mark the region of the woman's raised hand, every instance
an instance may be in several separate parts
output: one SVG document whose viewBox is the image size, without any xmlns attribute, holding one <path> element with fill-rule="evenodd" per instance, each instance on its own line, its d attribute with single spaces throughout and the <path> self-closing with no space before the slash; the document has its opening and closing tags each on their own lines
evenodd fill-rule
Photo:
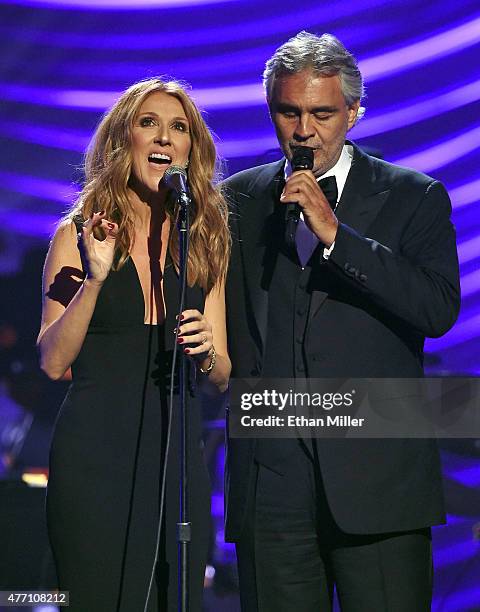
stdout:
<svg viewBox="0 0 480 612">
<path fill-rule="evenodd" d="M 78 235 L 78 242 L 82 258 L 87 274 L 87 278 L 102 284 L 107 277 L 112 267 L 115 249 L 115 243 L 118 230 L 118 225 L 105 219 L 105 211 L 93 213 L 91 218 L 86 221 Z M 94 227 L 101 227 L 105 233 L 106 237 L 103 241 L 96 239 L 93 233 Z"/>
</svg>

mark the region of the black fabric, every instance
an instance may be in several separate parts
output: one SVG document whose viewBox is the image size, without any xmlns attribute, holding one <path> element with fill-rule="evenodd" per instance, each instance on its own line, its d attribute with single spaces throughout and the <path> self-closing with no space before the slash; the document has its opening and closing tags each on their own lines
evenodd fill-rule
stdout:
<svg viewBox="0 0 480 612">
<path fill-rule="evenodd" d="M 425 336 L 440 336 L 453 325 L 459 310 L 459 281 L 454 229 L 450 221 L 451 205 L 444 187 L 431 177 L 372 158 L 353 145 L 353 163 L 335 213 L 340 222 L 333 252 L 328 261 L 324 261 L 320 247 L 313 253 L 307 291 L 311 296 L 303 348 L 309 377 L 328 378 L 356 377 L 363 378 L 419 377 L 423 375 L 423 345 Z M 366 439 L 350 440 L 319 440 L 318 455 L 327 500 L 336 522 L 344 532 L 364 535 L 418 529 L 445 521 L 438 449 L 435 441 L 426 439 Z M 259 376 L 264 363 L 270 301 L 269 291 L 265 283 L 267 240 L 278 199 L 275 187 L 283 171 L 284 159 L 274 163 L 243 171 L 225 181 L 224 190 L 232 205 L 233 250 L 226 291 L 228 342 L 234 377 Z M 239 542 L 245 530 L 247 500 L 252 486 L 256 440 L 228 438 L 226 490 L 226 539 Z M 289 464 L 286 456 L 282 470 Z"/>
<path fill-rule="evenodd" d="M 414 530 L 408 532 L 367 535 L 348 534 L 339 529 L 332 516 L 326 499 L 317 458 L 309 454 L 299 445 L 291 456 L 285 473 L 279 474 L 262 465 L 257 465 L 255 494 L 250 498 L 246 535 L 237 544 L 242 612 L 331 612 L 335 583 L 342 612 L 429 612 L 431 603 L 432 577 L 431 537 L 429 528 Z"/>
<path fill-rule="evenodd" d="M 296 255 L 285 243 L 283 239 L 283 228 L 280 223 L 274 223 L 271 229 L 272 234 L 268 249 L 268 259 L 272 261 L 271 271 L 268 284 L 264 285 L 269 295 L 269 305 L 265 352 L 262 373 L 263 378 L 293 378 L 295 374 L 294 337 L 294 303 L 296 286 L 302 274 Z M 280 217 L 279 212 L 284 208 L 279 206 L 276 212 L 276 218 Z"/>
<path fill-rule="evenodd" d="M 290 378 L 306 376 L 306 362 L 303 351 L 303 339 L 309 308 L 310 296 L 307 290 L 310 267 L 301 270 L 297 256 L 286 244 L 283 238 L 284 231 L 280 223 L 272 223 L 271 243 L 269 243 L 268 258 L 272 263 L 269 283 L 264 286 L 268 289 L 269 305 L 264 363 L 262 371 L 262 378 Z M 298 439 L 269 439 L 256 439 L 255 457 L 258 462 L 267 466 L 274 470 L 281 472 L 290 455 L 298 445 Z M 278 205 L 274 218 L 279 218 L 283 207 Z"/>
<path fill-rule="evenodd" d="M 127 612 L 143 610 L 155 551 L 156 532 L 159 515 L 161 478 L 165 457 L 168 410 L 169 370 L 174 339 L 175 316 L 178 311 L 178 278 L 171 262 L 167 262 L 164 276 L 165 324 L 156 326 L 145 325 L 143 293 L 134 263 L 130 258 L 118 272 L 112 271 L 101 290 L 82 349 L 72 367 L 73 381 L 60 411 L 52 445 L 47 504 L 49 533 L 56 562 L 61 590 L 70 590 L 70 609 L 74 612 Z M 189 409 L 190 474 L 193 539 L 191 546 L 191 611 L 200 612 L 209 527 L 209 483 L 202 452 L 200 408 L 195 399 L 190 397 Z M 159 558 L 149 612 L 177 611 L 177 560 L 176 525 L 178 514 L 179 447 L 178 443 L 179 411 L 174 405 L 168 468 L 164 522 Z M 186 307 L 203 310 L 203 295 L 199 288 L 188 289 Z"/>
</svg>

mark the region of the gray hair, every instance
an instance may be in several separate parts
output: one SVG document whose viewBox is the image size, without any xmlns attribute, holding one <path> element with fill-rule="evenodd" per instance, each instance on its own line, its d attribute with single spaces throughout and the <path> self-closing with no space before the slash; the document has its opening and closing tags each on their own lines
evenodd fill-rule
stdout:
<svg viewBox="0 0 480 612">
<path fill-rule="evenodd" d="M 268 104 L 270 103 L 276 78 L 281 75 L 297 73 L 309 68 L 319 75 L 328 76 L 338 75 L 340 79 L 343 95 L 348 106 L 361 99 L 364 95 L 363 79 L 355 58 L 335 36 L 327 33 L 318 36 L 309 32 L 303 31 L 290 39 L 275 51 L 274 55 L 266 62 L 265 69 L 263 73 L 263 84 Z M 357 119 L 364 115 L 365 110 L 362 106 L 358 111 Z"/>
</svg>

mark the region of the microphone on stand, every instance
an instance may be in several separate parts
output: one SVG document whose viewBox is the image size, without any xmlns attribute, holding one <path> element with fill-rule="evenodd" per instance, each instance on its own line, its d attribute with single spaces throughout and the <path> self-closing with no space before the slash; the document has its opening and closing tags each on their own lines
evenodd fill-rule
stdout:
<svg viewBox="0 0 480 612">
<path fill-rule="evenodd" d="M 188 196 L 189 188 L 188 190 L 187 174 L 185 168 L 180 166 L 173 165 L 168 167 L 161 179 L 168 188 L 174 191 L 180 198 L 183 194 Z"/>
<path fill-rule="evenodd" d="M 187 175 L 185 167 L 173 165 L 168 167 L 163 176 L 160 180 L 159 187 L 163 184 L 174 194 L 175 198 L 167 197 L 166 208 L 170 214 L 174 215 L 175 209 L 175 203 L 179 204 L 181 208 L 184 208 L 190 204 L 190 200 Z"/>
<path fill-rule="evenodd" d="M 295 238 L 298 224 L 300 217 L 301 208 L 298 203 L 293 202 L 286 205 L 286 210 L 285 214 L 286 222 L 285 238 L 288 246 L 295 248 Z M 294 148 L 293 155 L 291 161 L 292 172 L 300 170 L 312 170 L 314 162 L 314 153 L 313 149 L 309 147 L 300 146 Z"/>
</svg>

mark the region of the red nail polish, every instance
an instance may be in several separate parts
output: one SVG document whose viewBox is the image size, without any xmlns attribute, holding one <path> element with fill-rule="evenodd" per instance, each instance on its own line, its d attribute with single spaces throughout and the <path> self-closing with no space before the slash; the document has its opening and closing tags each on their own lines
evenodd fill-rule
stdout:
<svg viewBox="0 0 480 612">
<path fill-rule="evenodd" d="M 185 347 L 184 352 L 185 354 L 189 354 L 190 353 L 190 349 L 186 348 Z"/>
<path fill-rule="evenodd" d="M 183 314 L 180 316 L 180 320 L 184 320 L 185 318 Z"/>
<path fill-rule="evenodd" d="M 177 343 L 180 343 L 178 344 L 184 343 L 184 339 L 180 337 L 177 338 Z"/>
</svg>

